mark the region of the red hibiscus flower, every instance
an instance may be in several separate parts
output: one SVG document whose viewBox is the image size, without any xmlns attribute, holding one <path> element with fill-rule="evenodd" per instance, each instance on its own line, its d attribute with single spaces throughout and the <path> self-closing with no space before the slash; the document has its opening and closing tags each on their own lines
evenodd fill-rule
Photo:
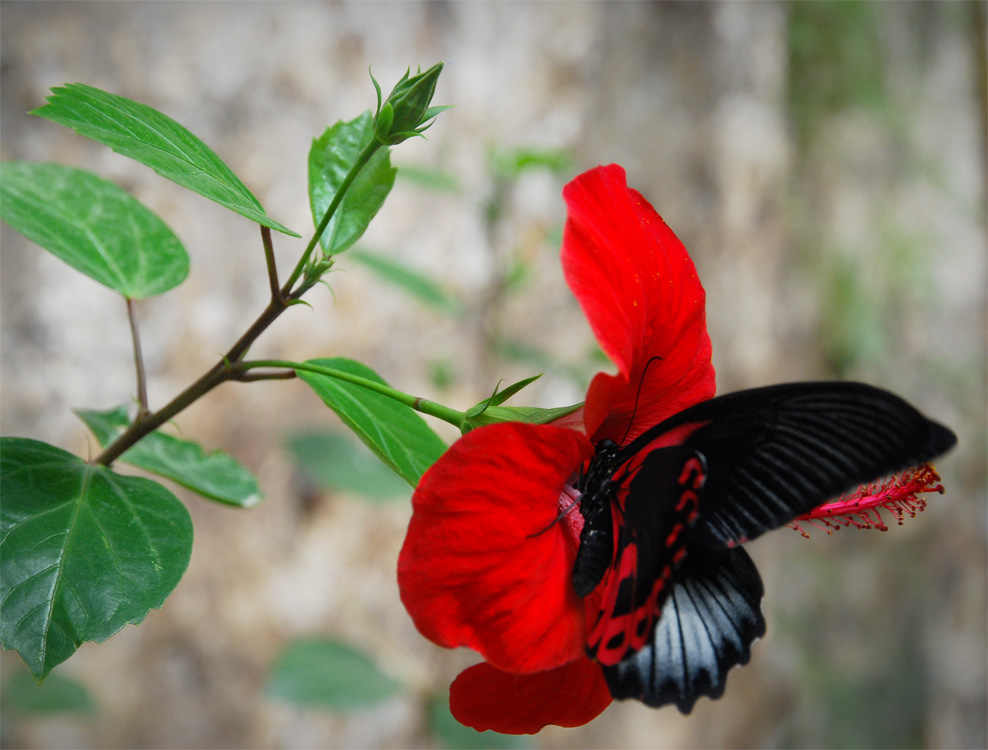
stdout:
<svg viewBox="0 0 988 750">
<path fill-rule="evenodd" d="M 754 564 L 738 545 L 795 519 L 828 525 L 882 526 L 879 507 L 898 518 L 921 507 L 914 494 L 938 488 L 932 468 L 908 472 L 892 482 L 831 503 L 827 500 L 857 485 L 928 460 L 953 446 L 955 436 L 889 392 L 857 383 L 797 383 L 743 391 L 716 398 L 702 287 L 684 247 L 641 195 L 627 187 L 623 169 L 614 165 L 590 170 L 563 190 L 569 213 L 561 249 L 564 273 L 600 344 L 618 371 L 594 376 L 581 411 L 550 424 L 502 423 L 479 427 L 462 436 L 423 476 L 413 496 L 413 514 L 397 568 L 402 600 L 420 632 L 440 646 L 474 648 L 486 661 L 462 672 L 450 688 L 450 710 L 464 725 L 510 733 L 535 733 L 548 724 L 575 726 L 591 721 L 615 698 L 633 698 L 657 707 L 672 702 L 688 714 L 699 695 L 721 696 L 729 668 L 748 661 L 752 641 L 766 631 L 760 607 L 763 588 Z"/>
<path fill-rule="evenodd" d="M 715 387 L 710 342 L 705 323 L 705 295 L 693 264 L 681 242 L 640 194 L 627 187 L 623 168 L 613 165 L 585 172 L 563 190 L 569 213 L 564 232 L 562 262 L 567 282 L 581 304 L 600 345 L 619 370 L 614 374 L 599 373 L 591 382 L 580 419 L 565 418 L 566 426 L 507 423 L 478 428 L 461 437 L 423 477 L 413 497 L 414 512 L 398 565 L 402 600 L 420 631 L 433 642 L 448 647 L 467 646 L 479 652 L 487 661 L 463 672 L 451 687 L 450 708 L 460 721 L 475 728 L 515 733 L 534 733 L 547 724 L 574 726 L 584 724 L 603 711 L 612 699 L 600 669 L 585 653 L 588 631 L 596 620 L 599 597 L 578 598 L 572 586 L 572 573 L 584 519 L 573 511 L 575 479 L 601 439 L 628 440 L 685 408 L 714 396 Z"/>
</svg>

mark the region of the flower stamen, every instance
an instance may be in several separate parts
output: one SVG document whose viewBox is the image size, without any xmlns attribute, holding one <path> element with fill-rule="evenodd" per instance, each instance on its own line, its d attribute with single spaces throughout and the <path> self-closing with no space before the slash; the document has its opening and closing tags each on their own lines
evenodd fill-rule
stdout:
<svg viewBox="0 0 988 750">
<path fill-rule="evenodd" d="M 932 492 L 944 493 L 941 477 L 931 463 L 927 463 L 892 475 L 884 480 L 861 486 L 852 494 L 839 497 L 795 518 L 789 525 L 805 538 L 810 536 L 800 523 L 804 522 L 829 534 L 842 527 L 871 528 L 886 532 L 889 528 L 879 511 L 885 509 L 900 526 L 906 516 L 914 517 L 926 507 L 927 501 L 920 494 Z"/>
</svg>

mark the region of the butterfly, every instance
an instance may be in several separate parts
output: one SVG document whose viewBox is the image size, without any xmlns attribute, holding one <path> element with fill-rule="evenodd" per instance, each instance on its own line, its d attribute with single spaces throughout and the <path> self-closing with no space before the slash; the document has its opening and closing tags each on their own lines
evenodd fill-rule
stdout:
<svg viewBox="0 0 988 750">
<path fill-rule="evenodd" d="M 721 697 L 729 668 L 749 661 L 751 643 L 766 632 L 761 607 L 763 586 L 755 565 L 740 545 L 805 513 L 848 489 L 929 460 L 953 447 L 957 439 L 949 429 L 928 419 L 900 397 L 879 388 L 852 382 L 813 382 L 778 385 L 731 393 L 695 405 L 650 428 L 625 446 L 603 439 L 577 482 L 583 526 L 571 581 L 581 598 L 601 586 L 600 611 L 588 635 L 587 654 L 601 664 L 613 697 L 634 698 L 654 707 L 672 703 L 688 714 L 699 696 Z"/>
</svg>

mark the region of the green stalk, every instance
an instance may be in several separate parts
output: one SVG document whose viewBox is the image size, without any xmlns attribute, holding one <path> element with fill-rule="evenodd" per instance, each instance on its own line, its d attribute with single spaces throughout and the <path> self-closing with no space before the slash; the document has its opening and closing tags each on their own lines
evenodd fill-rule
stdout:
<svg viewBox="0 0 988 750">
<path fill-rule="evenodd" d="M 347 174 L 333 198 L 296 266 L 281 290 L 284 298 L 288 299 L 292 297 L 292 288 L 303 273 L 311 255 L 350 186 L 361 170 L 370 160 L 383 144 L 376 139 L 372 139 L 359 155 Z"/>
<path fill-rule="evenodd" d="M 304 271 L 309 258 L 356 176 L 383 144 L 373 139 L 359 155 L 341 184 L 300 259 L 285 285 L 279 291 L 269 230 L 262 227 L 262 236 L 272 295 L 267 307 L 220 361 L 163 408 L 155 412 L 149 412 L 143 402 L 137 416 L 125 431 L 98 456 L 91 463 L 108 466 L 130 447 L 223 382 L 238 379 L 247 369 L 241 359 L 255 340 L 287 309 L 291 300 L 301 296 L 309 287 L 305 285 L 293 294 L 292 288 Z M 289 362 L 273 366 L 291 369 L 305 369 Z M 250 377 L 246 380 L 255 380 L 260 378 Z M 446 408 L 436 405 L 441 410 Z"/>
<path fill-rule="evenodd" d="M 238 363 L 232 366 L 235 371 L 242 372 L 257 368 L 280 368 L 314 373 L 351 383 L 383 395 L 416 411 L 440 419 L 460 428 L 465 418 L 465 413 L 428 400 L 399 391 L 387 385 L 339 370 L 319 365 L 281 360 L 251 360 Z"/>
</svg>

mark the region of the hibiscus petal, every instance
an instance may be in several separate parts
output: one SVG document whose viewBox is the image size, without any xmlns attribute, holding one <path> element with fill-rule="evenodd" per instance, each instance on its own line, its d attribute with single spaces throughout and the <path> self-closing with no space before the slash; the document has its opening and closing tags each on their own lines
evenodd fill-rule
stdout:
<svg viewBox="0 0 988 750">
<path fill-rule="evenodd" d="M 550 724 L 565 727 L 573 727 L 586 724 L 600 714 L 612 701 L 601 667 L 584 656 L 558 668 L 533 674 L 520 675 L 503 672 L 483 662 L 463 671 L 452 684 L 450 690 L 450 710 L 457 720 L 480 731 L 491 729 L 505 734 L 533 734 Z"/>
<path fill-rule="evenodd" d="M 569 210 L 563 239 L 562 260 L 566 281 L 579 301 L 601 347 L 619 369 L 617 375 L 597 374 L 588 391 L 584 413 L 586 430 L 595 441 L 605 438 L 631 440 L 650 426 L 714 394 L 715 386 L 710 343 L 705 320 L 705 294 L 694 266 L 681 242 L 640 194 L 627 186 L 624 170 L 619 165 L 600 166 L 575 178 L 562 191 Z"/>
<path fill-rule="evenodd" d="M 403 603 L 422 634 L 440 645 L 472 647 L 499 668 L 514 672 L 534 672 L 558 666 L 583 655 L 586 632 L 584 604 L 574 593 L 571 580 L 581 518 L 576 508 L 558 523 L 560 495 L 568 480 L 593 450 L 582 432 L 545 425 L 502 423 L 475 429 L 461 438 L 424 474 L 413 497 L 413 514 L 398 565 L 398 580 Z"/>
</svg>

